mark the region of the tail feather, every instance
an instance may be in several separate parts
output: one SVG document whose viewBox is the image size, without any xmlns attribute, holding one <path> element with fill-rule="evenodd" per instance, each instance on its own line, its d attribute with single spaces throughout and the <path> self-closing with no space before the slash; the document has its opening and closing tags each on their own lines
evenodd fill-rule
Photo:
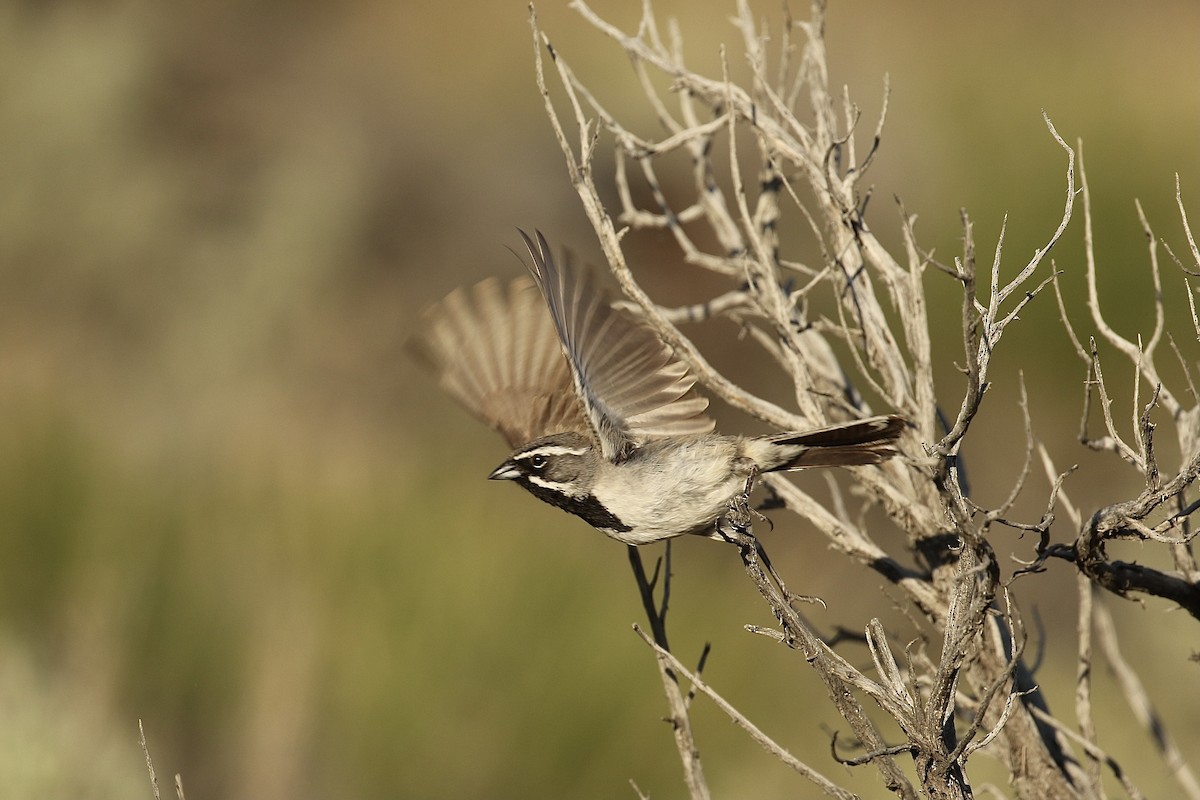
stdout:
<svg viewBox="0 0 1200 800">
<path fill-rule="evenodd" d="M 815 467 L 848 466 L 878 464 L 898 454 L 894 443 L 908 423 L 901 417 L 892 415 L 854 421 L 803 432 L 791 432 L 773 435 L 762 440 L 772 445 L 773 457 L 760 467 L 765 471 L 794 470 Z"/>
</svg>

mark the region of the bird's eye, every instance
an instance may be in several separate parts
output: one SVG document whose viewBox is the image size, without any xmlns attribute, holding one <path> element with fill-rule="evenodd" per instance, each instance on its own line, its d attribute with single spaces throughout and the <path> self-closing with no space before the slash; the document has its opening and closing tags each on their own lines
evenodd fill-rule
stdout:
<svg viewBox="0 0 1200 800">
<path fill-rule="evenodd" d="M 547 457 L 540 455 L 535 455 L 530 460 L 531 465 L 534 469 L 541 470 L 547 465 Z"/>
</svg>

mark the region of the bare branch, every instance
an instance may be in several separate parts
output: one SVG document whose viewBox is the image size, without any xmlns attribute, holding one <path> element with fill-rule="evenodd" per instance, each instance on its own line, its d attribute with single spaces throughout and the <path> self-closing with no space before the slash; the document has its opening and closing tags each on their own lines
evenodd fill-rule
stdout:
<svg viewBox="0 0 1200 800">
<path fill-rule="evenodd" d="M 1198 247 L 1190 225 L 1182 198 L 1179 174 L 1175 173 L 1175 197 L 1182 224 L 1189 246 L 1196 269 L 1200 272 L 1200 247 Z M 1199 273 L 1192 272 L 1188 274 L 1197 275 Z"/>
<path fill-rule="evenodd" d="M 666 618 L 669 602 L 671 574 L 670 556 L 671 544 L 668 540 L 663 560 L 653 578 L 647 578 L 638 548 L 627 546 L 628 556 L 647 617 L 650 623 L 658 657 L 659 671 L 670 712 L 669 719 L 684 772 L 685 782 L 693 800 L 705 800 L 711 796 L 704 774 L 691 726 L 687 699 L 682 693 L 672 660 L 663 656 L 670 653 L 666 630 Z M 655 584 L 662 578 L 661 602 L 654 599 Z"/>
<path fill-rule="evenodd" d="M 825 53 L 823 0 L 812 3 L 812 16 L 774 35 L 738 0 L 733 23 L 739 48 L 721 49 L 720 75 L 704 76 L 685 66 L 680 28 L 673 20 L 663 37 L 647 0 L 637 30 L 627 34 L 602 19 L 581 0 L 570 6 L 628 56 L 648 107 L 662 128 L 649 136 L 626 127 L 622 109 L 605 108 L 550 43 L 531 13 L 538 87 L 574 187 L 631 312 L 642 318 L 716 397 L 782 431 L 867 414 L 871 403 L 885 403 L 914 422 L 899 458 L 828 477 L 829 497 L 821 501 L 778 473 L 760 478 L 775 501 L 816 529 L 839 555 L 879 576 L 918 634 L 899 660 L 892 643 L 903 640 L 873 619 L 863 636 L 874 670 L 869 677 L 839 655 L 793 608 L 797 601 L 751 531 L 749 502 L 736 496 L 714 537 L 729 540 L 778 625 L 747 629 L 781 642 L 805 657 L 866 753 L 845 763 L 873 766 L 887 791 L 902 797 L 970 798 L 967 761 L 984 748 L 1002 758 L 1020 798 L 1103 798 L 1105 768 L 1135 797 L 1141 796 L 1113 757 L 1101 750 L 1092 704 L 1094 590 L 1161 595 L 1200 617 L 1200 572 L 1191 551 L 1200 501 L 1192 495 L 1200 470 L 1200 418 L 1188 351 L 1169 331 L 1156 238 L 1141 204 L 1135 207 L 1147 244 L 1155 314 L 1150 330 L 1127 340 L 1106 323 L 1099 301 L 1098 260 L 1082 146 L 1070 147 L 1043 113 L 1049 135 L 1065 153 L 1063 209 L 1054 229 L 1014 275 L 1004 264 L 1008 219 L 992 249 L 986 277 L 979 274 L 973 221 L 962 211 L 962 255 L 946 267 L 916 243 L 915 218 L 899 203 L 900 259 L 879 242 L 866 218 L 872 189 L 862 178 L 878 156 L 890 97 L 887 80 L 873 132 L 847 86 L 830 90 Z M 1137 496 L 1087 513 L 1070 501 L 1064 484 L 1076 467 L 1060 471 L 1034 434 L 1033 401 L 1020 377 L 1025 460 L 1011 488 L 972 495 L 963 458 L 982 404 L 998 374 L 1003 336 L 1051 283 L 1067 337 L 1086 368 L 1079 441 L 1091 449 L 1118 454 L 1141 478 Z M 1077 572 L 1079 599 L 1075 709 L 1080 732 L 1053 717 L 1025 659 L 1026 636 L 1013 587 L 1046 572 L 1050 558 L 1066 562 Z M 708 696 L 769 752 L 835 796 L 850 796 L 775 743 L 670 654 L 665 627 L 671 564 L 649 579 L 630 551 L 650 626 L 656 652 L 685 769 L 700 769 L 685 712 L 697 691 Z M 644 292 L 622 249 L 627 233 L 673 239 L 684 262 L 725 283 L 703 304 L 663 309 Z M 793 397 L 780 406 L 719 374 L 678 327 L 719 316 L 731 319 L 754 344 L 751 351 L 791 384 Z M 938 399 L 924 273 L 929 264 L 956 282 L 960 297 L 962 395 L 948 405 Z M 1077 195 L 1083 198 L 1086 300 L 1094 335 L 1070 321 L 1075 310 L 1056 262 L 1038 272 L 1070 228 Z M 1037 535 L 1033 555 L 1004 582 L 991 539 L 998 524 Z M 1120 538 L 1171 548 L 1174 572 L 1110 559 L 1105 545 Z M 1016 522 L 1013 510 L 1030 489 L 1035 449 L 1048 481 L 1041 519 Z M 1133 367 L 1132 393 L 1109 391 L 1100 348 L 1115 348 Z M 617 209 L 606 208 L 596 185 L 598 148 L 612 146 Z M 1175 391 L 1158 374 L 1155 358 L 1165 338 L 1183 369 L 1188 391 Z M 787 225 L 811 237 L 816 263 L 788 254 Z M 890 746 L 863 704 L 870 701 L 898 727 L 904 741 Z M 1200 260 L 1176 180 L 1176 201 L 1196 266 Z M 1099 404 L 1105 430 L 1095 438 L 1088 431 L 1092 402 Z M 557 105 L 546 85 L 547 52 L 559 81 Z M 919 787 L 896 764 L 897 755 L 911 755 Z M 1194 333 L 1200 341 L 1200 316 L 1185 277 Z M 1172 429 L 1179 443 L 1180 463 L 1169 463 L 1176 449 L 1159 443 Z M 690 159 L 690 179 L 670 181 L 682 159 Z M 874 529 L 884 516 L 900 535 L 889 538 Z M 733 77 L 743 56 L 750 75 L 742 86 Z M 1075 539 L 1057 537 L 1063 515 Z M 694 681 L 686 696 L 678 686 L 679 674 Z M 990 510 L 974 498 L 1002 496 Z M 678 105 L 658 88 L 666 78 Z"/>
<path fill-rule="evenodd" d="M 1200 800 L 1200 783 L 1188 765 L 1152 704 L 1137 674 L 1123 657 L 1119 648 L 1115 626 L 1108 609 L 1102 603 L 1094 606 L 1097 637 L 1106 659 L 1113 671 L 1134 716 L 1150 735 L 1160 754 L 1184 795 L 1191 800 Z"/>
<path fill-rule="evenodd" d="M 717 707 L 729 717 L 732 722 L 747 733 L 751 739 L 798 773 L 818 786 L 826 795 L 849 800 L 858 796 L 839 787 L 816 770 L 798 759 L 768 736 L 698 676 L 690 671 L 671 653 L 663 648 L 635 624 L 633 629 L 642 639 L 649 646 L 679 674 L 688 680 L 697 691 L 711 699 Z"/>
<path fill-rule="evenodd" d="M 153 762 L 148 749 L 142 722 L 139 718 L 138 724 L 139 726 L 139 743 L 144 755 L 153 793 L 155 800 L 160 800 L 160 794 Z"/>
<path fill-rule="evenodd" d="M 1068 728 L 1060 721 L 1044 710 L 1035 709 L 1034 714 L 1040 721 L 1056 730 L 1081 746 L 1089 756 L 1106 765 L 1117 779 L 1132 800 L 1145 800 L 1145 796 L 1132 782 L 1117 760 L 1112 757 L 1099 747 Z"/>
<path fill-rule="evenodd" d="M 1092 636 L 1094 613 L 1093 593 L 1095 589 L 1085 575 L 1078 573 L 1076 582 L 1079 605 L 1077 620 L 1077 658 L 1075 704 L 1075 711 L 1080 729 L 1080 736 L 1094 747 L 1098 745 L 1095 724 L 1092 712 L 1092 671 L 1093 667 Z M 1084 750 L 1087 757 L 1086 769 L 1092 793 L 1100 797 L 1104 796 L 1101 780 L 1101 761 L 1092 750 Z"/>
</svg>

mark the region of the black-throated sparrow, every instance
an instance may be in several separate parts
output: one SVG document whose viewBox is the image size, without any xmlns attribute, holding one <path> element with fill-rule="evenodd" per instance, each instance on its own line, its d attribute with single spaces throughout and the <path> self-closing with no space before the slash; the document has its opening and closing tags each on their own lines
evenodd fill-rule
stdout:
<svg viewBox="0 0 1200 800">
<path fill-rule="evenodd" d="M 704 413 L 709 402 L 692 391 L 695 379 L 651 329 L 610 304 L 587 270 L 556 264 L 540 231 L 536 243 L 521 231 L 532 260 L 530 270 L 541 296 L 534 292 L 527 278 L 514 279 L 506 289 L 491 278 L 466 291 L 458 289 L 426 312 L 423 329 L 411 342 L 416 355 L 430 367 L 444 390 L 505 437 L 515 452 L 488 477 L 515 481 L 538 498 L 578 516 L 607 535 L 627 544 L 644 544 L 689 533 L 712 534 L 716 522 L 744 497 L 754 476 L 762 472 L 832 466 L 877 464 L 896 454 L 894 443 L 906 423 L 897 416 L 875 417 L 811 430 L 758 437 L 723 436 L 713 433 L 714 423 Z"/>
</svg>

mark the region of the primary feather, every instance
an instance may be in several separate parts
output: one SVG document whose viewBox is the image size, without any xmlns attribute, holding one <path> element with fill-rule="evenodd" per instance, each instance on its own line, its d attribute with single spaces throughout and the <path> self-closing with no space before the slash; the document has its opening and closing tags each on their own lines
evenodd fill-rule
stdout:
<svg viewBox="0 0 1200 800">
<path fill-rule="evenodd" d="M 570 432 L 585 433 L 598 444 L 606 460 L 616 463 L 650 440 L 711 432 L 715 424 L 704 413 L 709 401 L 693 392 L 694 377 L 648 327 L 612 305 L 608 294 L 595 284 L 593 275 L 565 260 L 560 268 L 540 232 L 537 245 L 521 231 L 533 260 L 529 267 L 537 292 L 528 277 L 514 279 L 506 289 L 495 279 L 487 279 L 468 290 L 459 289 L 424 311 L 422 329 L 409 343 L 409 349 L 437 376 L 440 386 L 477 417 L 501 433 L 512 448 L 550 434 Z"/>
<path fill-rule="evenodd" d="M 704 414 L 708 401 L 691 391 L 696 380 L 651 329 L 612 306 L 606 293 L 596 286 L 591 272 L 575 269 L 567 262 L 561 269 L 554 260 L 544 237 L 537 231 L 537 244 L 521 231 L 533 262 L 529 268 L 544 297 L 573 377 L 573 384 L 605 458 L 617 463 L 647 441 L 665 437 L 707 433 L 713 430 L 714 422 Z"/>
<path fill-rule="evenodd" d="M 568 431 L 586 432 L 590 428 L 573 389 L 571 374 L 563 359 L 557 336 L 540 295 L 526 276 L 510 281 L 506 291 L 495 278 L 487 279 L 468 290 L 458 289 L 425 311 L 422 330 L 408 343 L 409 350 L 437 376 L 441 388 L 501 435 L 513 448 L 547 434 Z"/>
</svg>

